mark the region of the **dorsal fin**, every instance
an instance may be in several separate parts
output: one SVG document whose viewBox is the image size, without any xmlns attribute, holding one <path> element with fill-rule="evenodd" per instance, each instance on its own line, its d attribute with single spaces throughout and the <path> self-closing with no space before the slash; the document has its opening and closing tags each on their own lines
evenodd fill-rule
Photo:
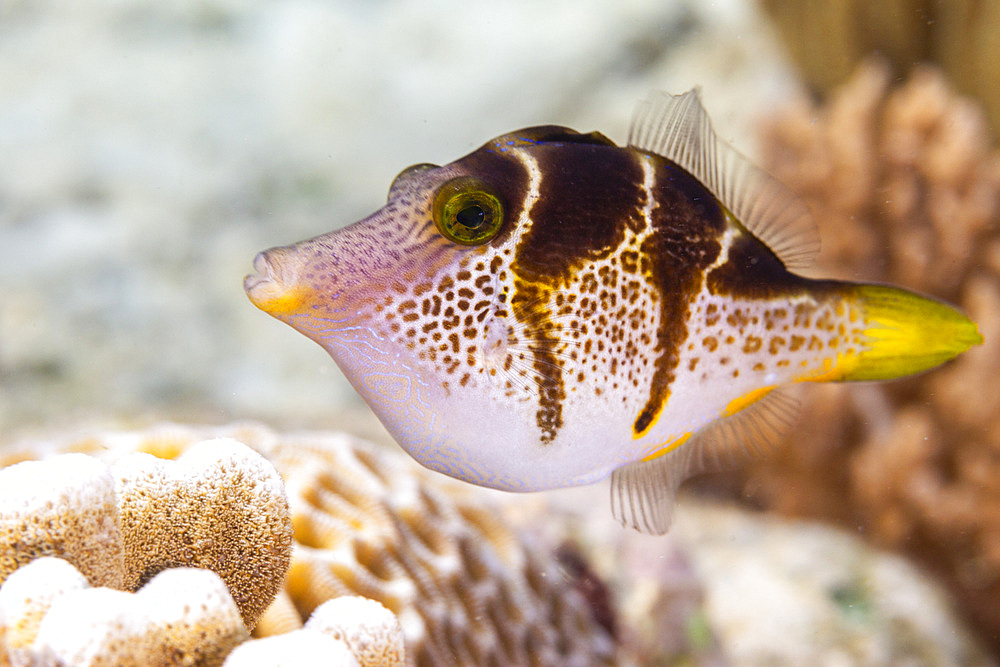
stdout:
<svg viewBox="0 0 1000 667">
<path fill-rule="evenodd" d="M 616 520 L 643 533 L 658 535 L 666 533 L 670 525 L 677 491 L 683 480 L 699 473 L 726 469 L 775 445 L 795 414 L 796 402 L 787 388 L 778 388 L 733 415 L 718 419 L 703 428 L 681 446 L 651 460 L 635 462 L 614 470 L 611 477 L 611 510 Z"/>
<path fill-rule="evenodd" d="M 725 207 L 729 209 L 744 226 L 771 248 L 788 269 L 807 267 L 819 250 L 818 231 L 807 206 L 778 181 L 754 166 L 743 156 L 715 135 L 709 118 L 702 105 L 698 89 L 693 89 L 681 95 L 655 94 L 638 106 L 632 120 L 627 141 L 631 147 L 665 157 L 691 173 L 709 189 Z"/>
<path fill-rule="evenodd" d="M 533 145 L 543 143 L 564 143 L 587 144 L 604 146 L 617 147 L 617 144 L 601 133 L 596 131 L 582 133 L 567 127 L 555 125 L 546 125 L 525 128 L 507 134 L 492 140 L 504 146 L 512 145 L 516 146 Z"/>
</svg>

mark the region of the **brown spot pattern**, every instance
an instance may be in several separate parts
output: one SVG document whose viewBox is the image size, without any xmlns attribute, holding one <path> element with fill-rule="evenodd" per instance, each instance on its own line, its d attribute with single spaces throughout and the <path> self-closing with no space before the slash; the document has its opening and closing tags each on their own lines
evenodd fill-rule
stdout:
<svg viewBox="0 0 1000 667">
<path fill-rule="evenodd" d="M 564 406 L 572 392 L 584 390 L 635 406 L 634 434 L 646 432 L 666 403 L 678 371 L 710 377 L 724 369 L 727 377 L 741 379 L 790 364 L 792 347 L 832 349 L 847 337 L 837 317 L 815 303 L 791 305 L 781 299 L 825 286 L 790 274 L 772 252 L 747 232 L 734 237 L 725 262 L 708 272 L 721 253 L 721 240 L 731 220 L 715 198 L 696 179 L 669 161 L 614 146 L 604 136 L 545 126 L 503 136 L 444 169 L 486 179 L 502 197 L 507 223 L 499 235 L 485 246 L 440 249 L 440 236 L 427 241 L 429 207 L 414 195 L 408 215 L 414 222 L 414 249 L 441 257 L 433 271 L 417 272 L 399 247 L 390 249 L 408 269 L 381 283 L 390 296 L 375 309 L 384 324 L 440 376 L 446 389 L 468 388 L 483 379 L 520 400 L 537 400 L 536 418 L 541 445 L 553 441 L 565 423 Z M 519 152 L 527 152 L 540 171 L 537 199 L 528 198 L 531 176 Z M 644 161 L 655 170 L 650 194 L 644 186 Z M 519 230 L 514 223 L 527 209 L 529 224 Z M 708 301 L 692 310 L 700 296 L 712 296 Z M 648 221 L 643 213 L 653 203 Z"/>
<path fill-rule="evenodd" d="M 558 353 L 561 346 L 560 327 L 549 308 L 554 292 L 567 287 L 585 264 L 605 259 L 622 244 L 627 228 L 638 229 L 643 223 L 640 212 L 646 201 L 641 169 L 629 151 L 601 144 L 570 143 L 540 147 L 533 154 L 542 175 L 538 200 L 530 211 L 531 225 L 519 240 L 511 268 L 515 278 L 511 307 L 515 318 L 521 323 L 532 354 L 539 395 L 539 404 L 536 417 L 542 443 L 552 442 L 563 423 L 562 409 L 566 394 L 563 369 L 565 359 Z M 600 296 L 599 286 L 602 276 L 580 276 L 584 294 Z M 580 299 L 579 311 L 584 311 L 598 301 L 585 297 Z"/>
</svg>

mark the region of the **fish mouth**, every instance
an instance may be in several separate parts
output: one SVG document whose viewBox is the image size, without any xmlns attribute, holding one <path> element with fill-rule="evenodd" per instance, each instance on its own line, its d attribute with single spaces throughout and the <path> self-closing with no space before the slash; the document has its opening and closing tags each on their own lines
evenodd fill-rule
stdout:
<svg viewBox="0 0 1000 667">
<path fill-rule="evenodd" d="M 254 273 L 247 275 L 243 280 L 244 289 L 253 299 L 254 290 L 272 281 L 274 276 L 272 268 L 267 258 L 267 251 L 263 251 L 256 255 L 253 262 L 253 267 Z"/>
<path fill-rule="evenodd" d="M 297 281 L 286 268 L 286 264 L 280 260 L 284 253 L 281 247 L 257 253 L 253 263 L 254 273 L 245 276 L 243 285 L 250 301 L 259 309 L 277 318 L 299 312 L 307 300 L 311 290 Z"/>
</svg>

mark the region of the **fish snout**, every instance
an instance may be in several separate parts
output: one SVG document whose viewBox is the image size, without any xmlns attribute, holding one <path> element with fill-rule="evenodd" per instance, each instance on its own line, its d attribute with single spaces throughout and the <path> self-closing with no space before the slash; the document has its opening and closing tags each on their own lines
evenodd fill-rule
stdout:
<svg viewBox="0 0 1000 667">
<path fill-rule="evenodd" d="M 277 318 L 300 311 L 312 290 L 298 281 L 294 271 L 289 270 L 288 252 L 287 248 L 279 247 L 263 251 L 257 254 L 253 263 L 254 272 L 244 278 L 244 288 L 251 302 L 261 310 Z"/>
</svg>

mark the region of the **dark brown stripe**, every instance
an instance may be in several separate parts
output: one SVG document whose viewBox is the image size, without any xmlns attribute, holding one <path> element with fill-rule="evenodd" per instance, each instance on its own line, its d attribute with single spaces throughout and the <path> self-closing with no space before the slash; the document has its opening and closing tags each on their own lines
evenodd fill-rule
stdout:
<svg viewBox="0 0 1000 667">
<path fill-rule="evenodd" d="M 789 272 L 772 250 L 746 230 L 742 235 L 735 237 L 729 250 L 727 260 L 711 271 L 705 280 L 710 293 L 755 299 L 771 298 L 799 291 L 805 286 L 806 280 Z"/>
<path fill-rule="evenodd" d="M 660 325 L 656 335 L 654 371 L 648 400 L 636 419 L 633 429 L 636 434 L 644 432 L 657 416 L 668 398 L 680 356 L 680 349 L 688 334 L 689 306 L 700 290 L 703 273 L 717 258 L 721 250 L 720 240 L 725 228 L 724 212 L 715 197 L 692 176 L 669 161 L 657 160 L 653 194 L 659 206 L 653 210 L 653 231 L 642 244 L 641 251 L 643 270 L 658 293 L 660 308 Z"/>
<path fill-rule="evenodd" d="M 643 174 L 633 152 L 623 148 L 584 144 L 566 144 L 533 151 L 542 175 L 538 200 L 531 212 L 532 226 L 517 247 L 515 271 L 523 280 L 544 282 L 566 281 L 574 269 L 587 261 L 602 259 L 619 247 L 629 226 L 636 231 L 642 227 L 641 209 L 645 204 L 645 192 L 642 186 Z"/>
<path fill-rule="evenodd" d="M 523 326 L 524 335 L 530 343 L 539 394 L 539 405 L 536 415 L 542 443 L 552 442 L 563 424 L 562 406 L 567 394 L 563 378 L 564 360 L 558 355 L 559 337 L 547 306 L 553 291 L 570 283 L 573 272 L 587 262 L 605 258 L 623 242 L 626 228 L 638 229 L 642 223 L 640 211 L 645 204 L 642 171 L 630 150 L 610 146 L 590 136 L 586 141 L 539 144 L 529 149 L 542 175 L 539 187 L 539 197 L 531 211 L 531 226 L 520 239 L 511 268 L 515 276 L 515 288 L 511 300 L 513 315 Z"/>
</svg>

